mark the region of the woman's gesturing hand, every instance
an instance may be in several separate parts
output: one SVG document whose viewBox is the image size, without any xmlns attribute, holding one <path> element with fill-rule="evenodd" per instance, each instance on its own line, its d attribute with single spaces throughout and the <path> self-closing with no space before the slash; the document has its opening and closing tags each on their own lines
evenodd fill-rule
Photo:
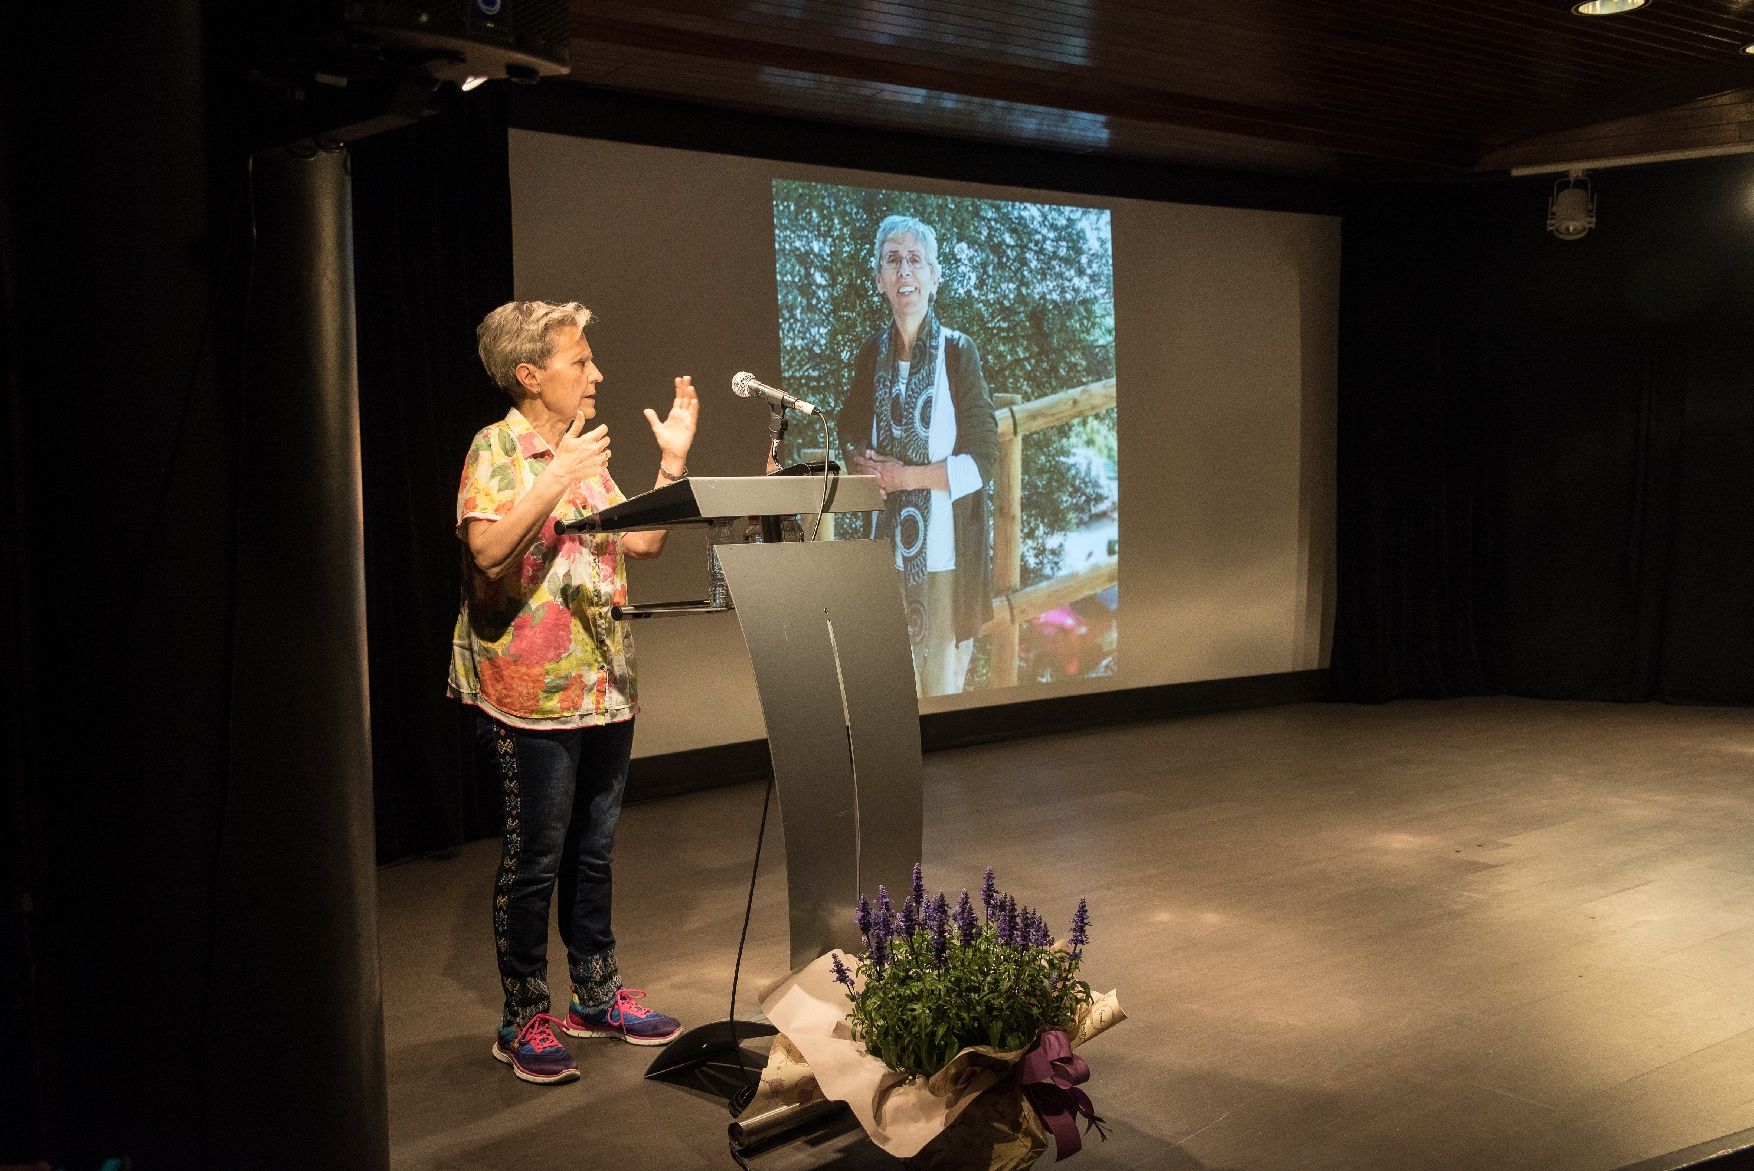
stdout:
<svg viewBox="0 0 1754 1171">
<path fill-rule="evenodd" d="M 585 417 L 582 407 L 561 439 L 552 468 L 568 485 L 601 473 L 606 467 L 611 455 L 607 424 L 602 424 L 589 431 L 584 431 Z"/>
<path fill-rule="evenodd" d="M 667 416 L 661 420 L 653 409 L 646 408 L 643 412 L 666 463 L 679 467 L 684 466 L 698 427 L 699 400 L 689 375 L 674 378 L 675 397 Z"/>
</svg>

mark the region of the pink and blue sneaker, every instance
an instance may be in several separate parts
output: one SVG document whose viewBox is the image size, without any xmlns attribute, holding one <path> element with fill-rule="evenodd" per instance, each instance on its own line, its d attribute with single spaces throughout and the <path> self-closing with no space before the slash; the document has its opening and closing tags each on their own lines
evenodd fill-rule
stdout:
<svg viewBox="0 0 1754 1171">
<path fill-rule="evenodd" d="M 569 1035 L 582 1038 L 619 1038 L 636 1045 L 654 1046 L 666 1044 L 681 1031 L 680 1021 L 637 1003 L 646 996 L 645 990 L 624 988 L 617 991 L 615 999 L 603 1009 L 594 1011 L 583 1009 L 576 997 L 572 1000 L 567 1020 L 561 1027 Z"/>
<path fill-rule="evenodd" d="M 534 1016 L 519 1029 L 502 1025 L 492 1051 L 494 1058 L 509 1065 L 518 1078 L 535 1084 L 555 1084 L 573 1080 L 580 1077 L 576 1062 L 553 1030 L 560 1022 L 550 1014 L 542 1013 Z"/>
</svg>

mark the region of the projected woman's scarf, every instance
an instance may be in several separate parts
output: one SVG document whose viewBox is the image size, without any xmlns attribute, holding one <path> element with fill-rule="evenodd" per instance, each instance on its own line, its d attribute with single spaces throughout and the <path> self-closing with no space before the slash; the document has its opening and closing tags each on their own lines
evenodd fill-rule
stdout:
<svg viewBox="0 0 1754 1171">
<path fill-rule="evenodd" d="M 883 333 L 875 365 L 874 410 L 874 451 L 917 467 L 929 463 L 928 441 L 934 403 L 941 334 L 934 312 L 927 312 L 913 347 L 906 382 L 899 378 L 898 334 L 894 325 Z M 926 626 L 925 606 L 927 561 L 926 527 L 930 509 L 930 489 L 913 489 L 888 493 L 885 512 L 878 515 L 873 536 L 891 538 L 897 547 L 902 571 L 910 642 L 917 645 L 923 640 Z"/>
</svg>

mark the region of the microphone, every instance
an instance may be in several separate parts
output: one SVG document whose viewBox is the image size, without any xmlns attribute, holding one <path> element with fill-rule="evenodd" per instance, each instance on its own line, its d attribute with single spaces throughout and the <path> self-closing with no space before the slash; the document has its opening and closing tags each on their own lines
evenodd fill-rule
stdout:
<svg viewBox="0 0 1754 1171">
<path fill-rule="evenodd" d="M 732 378 L 732 392 L 740 397 L 759 397 L 783 408 L 792 408 L 805 415 L 816 415 L 821 410 L 815 405 L 760 382 L 750 372 L 739 372 Z"/>
</svg>

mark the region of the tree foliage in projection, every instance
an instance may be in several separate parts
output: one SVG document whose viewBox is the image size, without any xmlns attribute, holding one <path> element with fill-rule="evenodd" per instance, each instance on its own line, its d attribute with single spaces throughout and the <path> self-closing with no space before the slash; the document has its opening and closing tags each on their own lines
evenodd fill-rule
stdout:
<svg viewBox="0 0 1754 1171">
<path fill-rule="evenodd" d="M 888 308 L 871 280 L 875 228 L 890 214 L 912 214 L 933 227 L 938 237 L 942 279 L 934 307 L 942 324 L 965 332 L 977 345 L 991 392 L 1016 394 L 1026 401 L 1114 375 L 1114 315 L 1109 214 L 1103 210 L 776 180 L 774 196 L 782 371 L 787 390 L 838 413 L 846 398 L 855 356 L 865 338 L 891 321 Z M 1069 459 L 1076 429 L 1059 426 L 1024 439 L 1022 494 L 1024 584 L 1054 575 L 1060 566 L 1060 536 L 1084 523 L 1105 499 L 1105 489 L 1088 467 Z M 795 449 L 815 445 L 812 429 L 796 428 L 791 439 Z M 1090 421 L 1113 436 L 1114 412 L 1110 410 Z"/>
</svg>

